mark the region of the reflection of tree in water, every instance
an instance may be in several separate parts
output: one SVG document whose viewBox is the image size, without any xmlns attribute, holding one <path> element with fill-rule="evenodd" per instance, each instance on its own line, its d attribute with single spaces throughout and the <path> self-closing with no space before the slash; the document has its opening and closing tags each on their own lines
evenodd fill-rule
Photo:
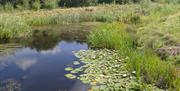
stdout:
<svg viewBox="0 0 180 91">
<path fill-rule="evenodd" d="M 21 91 L 21 85 L 17 80 L 11 79 L 7 79 L 9 80 L 6 80 L 0 83 L 0 91 Z"/>
<path fill-rule="evenodd" d="M 26 45 L 31 48 L 34 49 L 38 50 L 36 51 L 46 50 L 53 49 L 58 43 L 60 39 L 60 35 L 57 35 L 59 34 L 51 31 L 53 30 L 34 30 L 33 34 L 31 38 L 27 40 L 27 44 Z"/>
<path fill-rule="evenodd" d="M 9 53 L 10 50 L 8 49 L 13 49 L 13 51 L 21 46 L 22 47 L 21 45 L 23 45 L 30 48 L 35 49 L 38 51 L 47 50 L 53 49 L 60 41 L 60 39 L 65 41 L 67 42 L 71 42 L 75 41 L 79 43 L 84 43 L 86 41 L 88 33 L 89 33 L 88 30 L 90 30 L 89 27 L 81 26 L 73 26 L 67 25 L 69 26 L 58 27 L 52 28 L 47 26 L 45 27 L 38 28 L 34 30 L 32 36 L 27 38 L 15 39 L 6 39 L 4 40 L 0 39 L 0 55 Z M 13 44 L 11 43 L 16 43 L 16 45 L 11 45 Z M 4 45 L 4 47 L 1 47 L 1 45 Z M 18 43 L 19 46 L 17 46 Z M 4 52 L 1 51 L 3 50 Z"/>
<path fill-rule="evenodd" d="M 77 42 L 82 43 L 86 41 L 88 33 L 88 31 L 83 30 L 79 29 L 76 29 L 72 30 L 60 30 L 60 34 L 61 38 L 62 39 L 68 42 L 76 41 Z"/>
<path fill-rule="evenodd" d="M 32 37 L 29 39 L 28 40 L 26 44 L 28 48 L 29 47 L 33 49 L 36 49 L 37 51 L 48 50 L 53 49 L 60 41 L 61 40 L 65 40 L 63 41 L 70 42 L 75 41 L 81 43 L 82 43 L 86 40 L 88 33 L 88 32 L 81 29 L 65 29 L 67 28 L 62 29 L 58 30 L 60 29 L 47 29 L 41 28 L 43 29 L 38 29 L 34 30 Z"/>
</svg>

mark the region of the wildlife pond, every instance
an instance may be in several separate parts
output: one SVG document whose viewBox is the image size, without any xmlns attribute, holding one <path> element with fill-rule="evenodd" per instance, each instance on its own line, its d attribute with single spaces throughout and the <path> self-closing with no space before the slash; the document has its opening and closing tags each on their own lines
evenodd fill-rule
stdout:
<svg viewBox="0 0 180 91">
<path fill-rule="evenodd" d="M 0 91 L 85 91 L 87 90 L 89 86 L 81 83 L 81 81 L 77 80 L 73 80 L 67 79 L 64 75 L 68 73 L 68 72 L 64 70 L 67 66 L 71 66 L 74 61 L 79 60 L 79 59 L 74 56 L 73 52 L 76 51 L 82 50 L 86 50 L 88 49 L 88 45 L 86 42 L 86 38 L 89 32 L 90 29 L 91 31 L 92 26 L 83 25 L 79 25 L 75 24 L 76 25 L 67 25 L 45 26 L 35 27 L 34 26 L 32 35 L 30 37 L 18 39 L 1 39 L 0 42 Z"/>
</svg>

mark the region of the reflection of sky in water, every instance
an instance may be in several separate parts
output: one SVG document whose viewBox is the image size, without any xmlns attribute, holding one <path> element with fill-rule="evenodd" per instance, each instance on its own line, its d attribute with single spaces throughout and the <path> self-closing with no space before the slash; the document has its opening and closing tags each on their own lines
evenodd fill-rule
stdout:
<svg viewBox="0 0 180 91">
<path fill-rule="evenodd" d="M 71 42 L 61 41 L 56 47 L 51 50 L 41 51 L 37 51 L 33 49 L 27 48 L 23 48 L 16 51 L 13 55 L 9 55 L 0 59 L 0 81 L 2 81 L 11 78 L 18 80 L 22 85 L 22 87 L 23 91 L 58 91 L 58 89 L 62 90 L 63 91 L 66 89 L 69 91 L 84 91 L 85 89 L 83 90 L 84 85 L 82 85 L 79 81 L 73 80 L 69 80 L 63 76 L 65 75 L 63 74 L 69 73 L 63 70 L 68 64 L 73 63 L 71 62 L 78 59 L 73 55 L 72 51 L 77 51 L 81 49 L 86 49 L 88 48 L 87 44 L 83 43 L 78 43 L 74 41 Z"/>
</svg>

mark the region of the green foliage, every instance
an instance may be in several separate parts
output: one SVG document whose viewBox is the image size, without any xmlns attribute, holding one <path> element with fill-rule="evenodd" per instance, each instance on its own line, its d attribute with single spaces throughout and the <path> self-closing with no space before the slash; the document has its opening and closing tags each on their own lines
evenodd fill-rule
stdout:
<svg viewBox="0 0 180 91">
<path fill-rule="evenodd" d="M 42 8 L 51 9 L 56 8 L 58 5 L 58 1 L 56 0 L 44 0 L 43 5 L 42 3 Z"/>
<path fill-rule="evenodd" d="M 41 6 L 40 1 L 41 0 L 35 0 L 32 4 L 32 9 L 37 10 L 39 10 Z"/>
<path fill-rule="evenodd" d="M 178 40 L 180 37 L 178 36 L 180 33 L 178 30 L 179 30 L 179 13 L 178 11 L 180 8 L 179 6 L 177 6 L 169 4 L 170 5 L 159 6 L 161 5 L 149 5 L 154 8 L 149 8 L 148 13 L 149 11 L 149 15 L 144 17 L 144 20 L 142 20 L 144 24 L 144 25 L 138 28 L 137 34 L 139 38 L 138 41 L 139 46 L 143 48 L 150 48 L 154 49 L 164 47 L 174 46 L 180 43 L 180 41 Z"/>
<path fill-rule="evenodd" d="M 21 18 L 12 16 L 13 17 L 9 16 L 0 16 L 0 38 L 14 38 L 26 36 L 30 33 L 30 28 Z"/>
<path fill-rule="evenodd" d="M 13 4 L 11 3 L 6 3 L 4 7 L 4 10 L 11 11 L 14 9 Z"/>
<path fill-rule="evenodd" d="M 114 23 L 112 24 L 104 24 L 96 29 L 95 31 L 92 31 L 89 37 L 89 43 L 94 47 L 106 48 L 117 49 L 123 51 L 127 51 L 132 48 L 133 48 L 133 41 L 132 39 L 129 35 L 125 30 L 126 30 L 126 25 L 122 24 Z"/>
<path fill-rule="evenodd" d="M 75 75 L 71 74 L 65 74 L 66 77 L 70 79 L 75 79 L 77 77 Z"/>
<path fill-rule="evenodd" d="M 121 27 L 123 27 L 122 25 L 112 24 L 107 24 L 102 26 L 95 31 L 94 31 L 90 34 L 89 39 L 90 44 L 96 47 L 105 48 L 107 48 L 119 50 L 119 53 L 124 56 L 128 56 L 128 59 L 130 60 L 127 61 L 128 69 L 131 69 L 131 71 L 135 70 L 137 74 L 136 73 L 137 78 L 138 78 L 147 83 L 149 83 L 154 84 L 160 88 L 166 89 L 169 88 L 178 89 L 180 88 L 176 85 L 178 84 L 179 86 L 178 79 L 178 74 L 175 69 L 176 69 L 172 64 L 165 62 L 164 62 L 151 51 L 150 51 L 147 49 L 145 49 L 145 52 L 143 52 L 139 50 L 132 49 L 133 45 L 133 42 L 129 35 L 126 31 L 122 31 L 126 29 Z"/>
<path fill-rule="evenodd" d="M 99 4 L 106 3 L 111 4 L 109 3 L 120 4 L 137 3 L 145 3 L 149 2 L 164 3 L 171 3 L 176 4 L 180 3 L 180 1 L 178 0 L 0 0 L 0 6 L 2 5 L 4 7 L 8 7 L 6 6 L 10 7 L 9 4 L 11 4 L 11 8 L 20 9 L 20 10 L 27 9 L 34 9 L 36 10 L 42 8 L 48 9 L 52 9 L 58 7 L 58 6 L 63 7 L 72 7 L 87 6 L 91 6 Z M 10 10 L 5 8 L 4 8 L 6 10 Z"/>
<path fill-rule="evenodd" d="M 161 91 L 163 90 L 159 89 L 152 85 L 142 84 L 141 83 L 137 81 L 135 76 L 136 72 L 135 71 L 129 72 L 126 69 L 126 62 L 128 59 L 129 58 L 124 58 L 118 54 L 118 51 L 105 49 L 100 49 L 98 50 L 82 50 L 76 53 L 75 54 L 76 57 L 80 58 L 80 59 L 85 65 L 82 66 L 76 69 L 80 70 L 75 72 L 78 72 L 82 71 L 84 72 L 80 75 L 77 75 L 77 79 L 80 79 L 83 83 L 87 84 L 87 83 L 91 85 L 91 90 L 96 91 L 123 91 L 127 90 L 128 91 L 135 90 L 142 91 L 140 90 L 155 91 Z M 73 73 L 72 75 L 74 75 Z"/>
<path fill-rule="evenodd" d="M 130 56 L 130 60 L 128 62 L 129 68 L 131 68 L 131 70 L 136 70 L 138 78 L 143 80 L 144 82 L 154 84 L 160 88 L 165 88 L 163 89 L 170 88 L 178 89 L 180 88 L 176 86 L 179 84 L 174 84 L 174 82 L 180 78 L 178 78 L 178 74 L 175 69 L 175 68 L 172 64 L 162 61 L 152 52 L 148 50 L 144 51 L 146 52 L 142 52 L 136 51 L 131 53 Z"/>
<path fill-rule="evenodd" d="M 60 6 L 67 7 L 72 7 L 83 6 L 96 5 L 98 1 L 99 0 L 60 0 L 59 4 L 60 2 Z"/>
<path fill-rule="evenodd" d="M 65 71 L 72 71 L 74 69 L 72 67 L 69 67 L 65 68 Z"/>
<path fill-rule="evenodd" d="M 152 0 L 152 1 L 160 3 L 180 3 L 180 1 L 178 0 Z"/>
</svg>

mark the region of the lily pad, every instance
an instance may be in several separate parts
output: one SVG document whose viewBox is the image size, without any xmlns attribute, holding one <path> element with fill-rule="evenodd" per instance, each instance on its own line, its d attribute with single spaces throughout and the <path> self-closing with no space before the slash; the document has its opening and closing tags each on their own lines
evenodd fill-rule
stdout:
<svg viewBox="0 0 180 91">
<path fill-rule="evenodd" d="M 101 50 L 88 50 L 84 51 L 84 50 L 77 52 L 74 53 L 76 57 L 78 57 L 84 65 L 79 67 L 75 69 L 71 68 L 67 68 L 66 70 L 69 70 L 71 74 L 67 74 L 66 77 L 71 78 L 76 78 L 76 76 L 72 74 L 80 73 L 79 72 L 83 71 L 82 74 L 78 75 L 77 78 L 86 84 L 91 84 L 92 88 L 93 91 L 123 91 L 127 90 L 128 91 L 131 89 L 132 85 L 136 84 L 141 85 L 138 81 L 137 83 L 136 76 L 133 74 L 137 73 L 135 71 L 133 72 L 132 73 L 127 70 L 127 63 L 128 57 L 126 57 L 126 58 L 119 55 L 117 51 L 113 50 L 103 49 L 99 49 Z M 77 61 L 74 61 L 73 63 L 74 65 L 78 65 L 81 63 Z"/>
<path fill-rule="evenodd" d="M 72 71 L 74 69 L 72 67 L 68 67 L 64 69 L 67 71 Z"/>
<path fill-rule="evenodd" d="M 81 64 L 77 61 L 74 61 L 73 63 L 74 65 L 78 65 Z"/>
<path fill-rule="evenodd" d="M 75 75 L 71 74 L 65 74 L 66 77 L 70 79 L 75 79 L 77 77 Z"/>
</svg>

